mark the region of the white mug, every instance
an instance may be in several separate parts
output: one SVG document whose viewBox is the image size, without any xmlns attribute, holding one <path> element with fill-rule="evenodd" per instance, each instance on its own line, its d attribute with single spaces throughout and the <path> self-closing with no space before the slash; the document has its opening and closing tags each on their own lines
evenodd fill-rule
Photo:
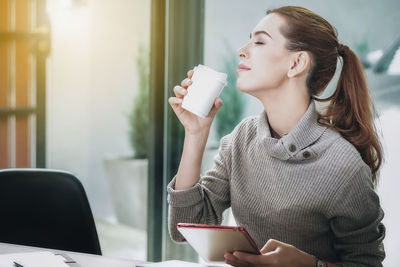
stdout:
<svg viewBox="0 0 400 267">
<path fill-rule="evenodd" d="M 194 73 L 191 79 L 193 83 L 188 87 L 186 96 L 184 96 L 181 107 L 203 118 L 205 118 L 209 113 L 213 106 L 215 99 L 219 96 L 223 89 L 227 84 L 227 74 L 216 71 L 206 66 L 200 64 L 194 68 Z"/>
</svg>

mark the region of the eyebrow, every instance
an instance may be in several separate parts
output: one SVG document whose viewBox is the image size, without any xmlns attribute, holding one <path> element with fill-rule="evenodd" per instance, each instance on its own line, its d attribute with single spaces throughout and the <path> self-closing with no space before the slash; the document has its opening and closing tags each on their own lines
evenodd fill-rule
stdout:
<svg viewBox="0 0 400 267">
<path fill-rule="evenodd" d="M 267 35 L 272 39 L 271 35 L 267 32 L 262 30 L 254 32 L 254 36 L 255 35 L 262 33 L 266 34 Z M 250 33 L 250 40 L 252 37 L 252 33 Z"/>
</svg>

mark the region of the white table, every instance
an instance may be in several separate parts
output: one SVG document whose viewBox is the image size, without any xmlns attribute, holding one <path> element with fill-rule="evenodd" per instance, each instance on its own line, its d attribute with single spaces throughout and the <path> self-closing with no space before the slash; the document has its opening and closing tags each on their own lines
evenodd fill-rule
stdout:
<svg viewBox="0 0 400 267">
<path fill-rule="evenodd" d="M 81 253 L 50 249 L 34 247 L 3 243 L 0 242 L 0 254 L 17 253 L 24 252 L 45 251 L 49 251 L 61 254 L 65 254 L 72 258 L 77 264 L 72 263 L 68 265 L 72 267 L 125 267 L 134 267 L 138 264 L 142 264 L 147 262 L 139 261 L 132 261 L 119 259 L 115 259 L 103 256 Z"/>
</svg>

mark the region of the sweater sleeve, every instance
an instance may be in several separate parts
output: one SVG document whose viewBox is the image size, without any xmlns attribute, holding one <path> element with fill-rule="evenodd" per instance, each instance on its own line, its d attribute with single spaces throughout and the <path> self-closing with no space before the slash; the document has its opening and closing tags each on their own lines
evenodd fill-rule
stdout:
<svg viewBox="0 0 400 267">
<path fill-rule="evenodd" d="M 385 256 L 383 241 L 385 234 L 385 228 L 381 221 L 384 215 L 383 211 L 380 206 L 379 198 L 374 189 L 371 179 L 371 174 L 368 167 L 364 166 L 340 188 L 335 199 L 332 203 L 330 210 L 329 221 L 330 227 L 334 235 L 333 245 L 341 260 L 337 263 L 344 267 L 367 266 L 382 266 L 382 262 Z"/>
<path fill-rule="evenodd" d="M 223 211 L 230 206 L 229 174 L 230 158 L 229 154 L 230 134 L 221 139 L 220 146 L 218 153 L 214 158 L 214 165 L 212 169 L 208 171 L 200 178 L 199 182 L 192 187 L 184 190 L 175 190 L 176 175 L 167 187 L 169 208 L 169 232 L 172 240 L 176 242 L 181 242 L 185 241 L 184 237 L 180 234 L 176 227 L 177 223 L 181 222 L 186 223 L 217 224 L 221 224 Z"/>
</svg>

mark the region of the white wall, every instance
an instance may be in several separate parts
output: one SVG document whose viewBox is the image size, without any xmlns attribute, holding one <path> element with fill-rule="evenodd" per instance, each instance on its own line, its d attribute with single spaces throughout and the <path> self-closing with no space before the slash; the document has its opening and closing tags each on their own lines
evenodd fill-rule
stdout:
<svg viewBox="0 0 400 267">
<path fill-rule="evenodd" d="M 128 137 L 128 115 L 131 109 L 137 89 L 138 79 L 135 66 L 139 41 L 149 45 L 150 13 L 150 0 L 88 0 L 86 5 L 76 6 L 65 0 L 48 0 L 48 8 L 51 24 L 51 54 L 48 61 L 47 136 L 47 167 L 67 170 L 76 174 L 84 185 L 95 216 L 108 217 L 113 215 L 109 189 L 102 162 L 106 155 L 132 154 Z"/>
</svg>

